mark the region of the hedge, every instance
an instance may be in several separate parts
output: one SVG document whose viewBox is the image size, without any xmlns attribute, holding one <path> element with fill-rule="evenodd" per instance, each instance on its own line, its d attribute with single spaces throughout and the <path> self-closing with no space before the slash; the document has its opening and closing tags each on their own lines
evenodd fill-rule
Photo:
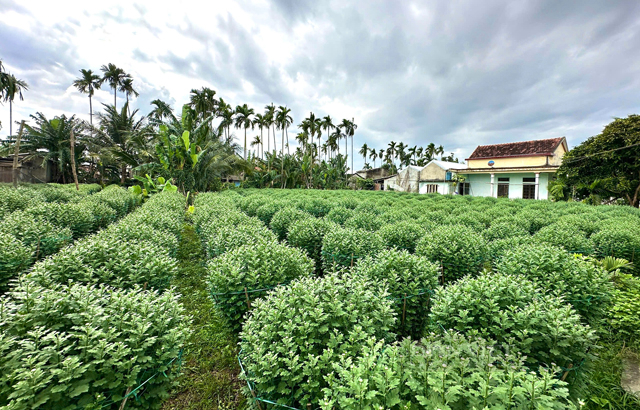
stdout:
<svg viewBox="0 0 640 410">
<path fill-rule="evenodd" d="M 339 266 L 352 266 L 360 259 L 369 255 L 373 255 L 382 250 L 384 246 L 382 239 L 379 234 L 361 229 L 343 228 L 337 227 L 325 233 L 322 244 L 322 252 L 323 268 L 325 272 L 330 270 Z"/>
</svg>

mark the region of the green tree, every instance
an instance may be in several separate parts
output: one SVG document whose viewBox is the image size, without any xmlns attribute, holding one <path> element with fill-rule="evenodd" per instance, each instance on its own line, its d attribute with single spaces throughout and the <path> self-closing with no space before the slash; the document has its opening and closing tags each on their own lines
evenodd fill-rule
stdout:
<svg viewBox="0 0 640 410">
<path fill-rule="evenodd" d="M 6 102 L 8 101 L 10 106 L 10 135 L 12 135 L 12 127 L 13 123 L 12 116 L 12 108 L 13 102 L 17 96 L 21 101 L 24 100 L 23 91 L 28 90 L 28 85 L 25 81 L 18 79 L 13 75 L 8 74 L 4 76 L 4 83 L 3 88 L 4 92 L 3 97 L 3 101 Z"/>
<path fill-rule="evenodd" d="M 336 128 L 332 121 L 332 118 L 328 115 L 321 119 L 321 125 L 322 127 L 325 131 L 328 139 L 329 140 L 331 133 L 332 128 Z M 326 144 L 331 148 L 331 143 L 330 145 L 328 140 Z"/>
<path fill-rule="evenodd" d="M 235 128 L 244 128 L 244 158 L 246 161 L 247 155 L 247 139 L 246 135 L 248 127 L 254 128 L 253 122 L 254 110 L 246 105 L 248 104 L 243 104 L 242 106 L 238 105 L 235 111 Z"/>
<path fill-rule="evenodd" d="M 167 103 L 159 99 L 156 99 L 151 102 L 151 105 L 155 108 L 149 113 L 149 118 L 161 121 L 165 119 L 175 119 L 172 107 Z"/>
<path fill-rule="evenodd" d="M 630 205 L 634 207 L 640 206 L 640 115 L 634 114 L 624 118 L 617 118 L 605 127 L 601 133 L 588 139 L 564 155 L 562 164 L 557 172 L 558 178 L 564 181 L 566 185 L 576 187 L 578 195 L 584 197 L 594 194 L 599 194 L 604 198 L 622 198 Z"/>
<path fill-rule="evenodd" d="M 92 118 L 93 114 L 92 107 L 92 98 L 95 92 L 95 90 L 100 89 L 101 83 L 101 77 L 90 70 L 80 69 L 81 76 L 74 81 L 73 85 L 77 88 L 79 92 L 84 94 L 88 94 L 90 106 L 90 125 L 93 126 Z"/>
<path fill-rule="evenodd" d="M 103 65 L 100 70 L 103 72 L 103 76 L 101 80 L 101 84 L 107 82 L 114 92 L 114 110 L 117 105 L 116 102 L 117 92 L 118 88 L 122 86 L 123 82 L 126 78 L 131 78 L 131 76 L 122 69 L 111 63 L 107 65 Z"/>
<path fill-rule="evenodd" d="M 366 143 L 365 142 L 359 151 L 359 154 L 363 156 L 365 165 L 366 165 L 367 161 L 367 157 L 368 155 L 369 149 Z"/>
<path fill-rule="evenodd" d="M 263 114 L 257 113 L 259 114 L 256 114 L 253 122 L 254 126 L 258 126 L 260 129 L 260 136 L 259 138 L 262 150 L 262 159 L 264 159 L 264 145 L 263 130 L 266 125 L 267 127 L 267 122 L 265 117 Z"/>
<path fill-rule="evenodd" d="M 269 105 L 265 106 L 265 114 L 266 120 L 268 124 L 268 131 L 273 126 L 273 145 L 274 143 L 273 152 L 272 150 L 274 156 L 277 150 L 276 145 L 276 138 L 275 134 L 276 122 L 276 106 L 272 103 Z M 269 138 L 269 131 L 268 132 L 268 140 Z"/>
<path fill-rule="evenodd" d="M 289 144 L 288 135 L 288 129 L 293 121 L 293 119 L 290 114 L 291 113 L 291 109 L 284 106 L 279 106 L 276 112 L 276 123 L 278 127 L 282 130 L 282 155 L 284 155 L 284 142 L 285 134 L 286 132 L 287 148 Z"/>
<path fill-rule="evenodd" d="M 124 78 L 119 86 L 119 91 L 125 93 L 126 98 L 126 102 L 128 105 L 129 101 L 129 97 L 133 95 L 133 96 L 138 97 L 139 93 L 134 89 L 133 84 L 133 78 L 129 77 L 125 77 L 127 78 Z"/>
</svg>

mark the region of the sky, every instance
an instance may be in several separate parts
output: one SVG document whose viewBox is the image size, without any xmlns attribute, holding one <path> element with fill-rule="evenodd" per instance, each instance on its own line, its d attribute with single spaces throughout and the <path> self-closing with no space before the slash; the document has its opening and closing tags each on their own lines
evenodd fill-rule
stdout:
<svg viewBox="0 0 640 410">
<path fill-rule="evenodd" d="M 14 122 L 40 111 L 49 117 L 66 114 L 89 120 L 88 98 L 71 86 L 82 68 L 96 71 L 112 62 L 132 75 L 140 96 L 130 103 L 143 114 L 150 112 L 150 102 L 159 97 L 177 109 L 187 102 L 191 88 L 209 87 L 232 106 L 246 103 L 260 113 L 270 103 L 291 107 L 295 125 L 289 131 L 292 147 L 297 124 L 312 111 L 317 116 L 331 115 L 335 122 L 353 118 L 358 126 L 355 136 L 355 169 L 360 169 L 364 160 L 356 153 L 364 143 L 379 150 L 392 141 L 421 146 L 434 142 L 464 161 L 477 145 L 567 136 L 570 148 L 601 131 L 613 118 L 640 112 L 640 2 L 634 1 L 414 1 L 308 1 L 298 0 L 244 1 L 78 1 L 0 0 L 0 57 L 7 71 L 30 84 L 24 100 L 14 103 Z M 114 100 L 108 86 L 94 95 L 94 110 Z M 9 105 L 0 105 L 1 137 L 9 133 Z M 124 102 L 124 95 L 118 95 L 118 106 Z"/>
</svg>

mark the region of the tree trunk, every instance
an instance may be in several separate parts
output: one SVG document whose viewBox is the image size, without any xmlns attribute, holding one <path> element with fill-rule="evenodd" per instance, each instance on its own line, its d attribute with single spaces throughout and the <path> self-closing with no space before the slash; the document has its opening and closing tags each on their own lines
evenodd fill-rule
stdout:
<svg viewBox="0 0 640 410">
<path fill-rule="evenodd" d="M 273 130 L 273 135 L 274 147 L 273 152 L 275 156 L 277 152 L 277 147 L 275 131 L 275 125 L 274 123 Z"/>
<path fill-rule="evenodd" d="M 288 135 L 288 127 L 289 126 L 285 127 L 286 138 L 287 144 L 287 152 L 289 156 L 290 154 L 289 140 Z"/>
<path fill-rule="evenodd" d="M 24 120 L 20 123 L 20 127 L 16 141 L 15 146 L 13 162 L 13 184 L 14 188 L 17 188 L 18 182 L 18 169 L 19 151 L 20 143 L 23 132 L 24 124 Z"/>
<path fill-rule="evenodd" d="M 10 104 L 10 138 L 12 138 L 12 106 L 12 101 L 11 99 L 9 100 Z"/>
<path fill-rule="evenodd" d="M 116 89 L 114 86 L 114 109 L 118 108 L 116 106 Z"/>
<path fill-rule="evenodd" d="M 121 166 L 121 184 L 123 185 L 125 184 L 126 176 L 126 164 L 125 164 Z"/>
<path fill-rule="evenodd" d="M 92 128 L 92 99 L 91 95 L 89 95 L 90 105 L 90 124 Z M 92 129 L 92 136 L 93 134 L 93 127 Z"/>
<path fill-rule="evenodd" d="M 260 127 L 261 133 L 261 140 L 260 138 L 261 146 L 261 151 L 262 149 L 261 157 L 263 161 L 264 159 L 264 152 L 263 135 L 263 128 L 262 126 Z"/>
<path fill-rule="evenodd" d="M 247 131 L 245 126 L 244 145 L 244 158 L 246 161 L 247 157 L 247 146 L 246 131 Z"/>
<path fill-rule="evenodd" d="M 79 186 L 76 169 L 75 156 L 75 137 L 73 129 L 71 129 L 70 134 L 70 155 L 72 172 L 74 181 L 76 188 L 77 191 L 79 191 Z"/>
</svg>

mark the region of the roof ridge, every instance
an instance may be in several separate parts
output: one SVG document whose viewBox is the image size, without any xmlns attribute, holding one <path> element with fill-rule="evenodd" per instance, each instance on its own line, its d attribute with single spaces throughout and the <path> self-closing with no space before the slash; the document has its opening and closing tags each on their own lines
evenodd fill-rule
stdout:
<svg viewBox="0 0 640 410">
<path fill-rule="evenodd" d="M 558 140 L 566 137 L 557 137 L 555 138 L 551 138 L 537 139 L 523 141 L 519 141 L 503 143 L 494 144 L 480 145 L 476 148 L 483 147 L 492 146 L 503 145 L 516 144 L 534 142 L 545 141 Z"/>
</svg>

